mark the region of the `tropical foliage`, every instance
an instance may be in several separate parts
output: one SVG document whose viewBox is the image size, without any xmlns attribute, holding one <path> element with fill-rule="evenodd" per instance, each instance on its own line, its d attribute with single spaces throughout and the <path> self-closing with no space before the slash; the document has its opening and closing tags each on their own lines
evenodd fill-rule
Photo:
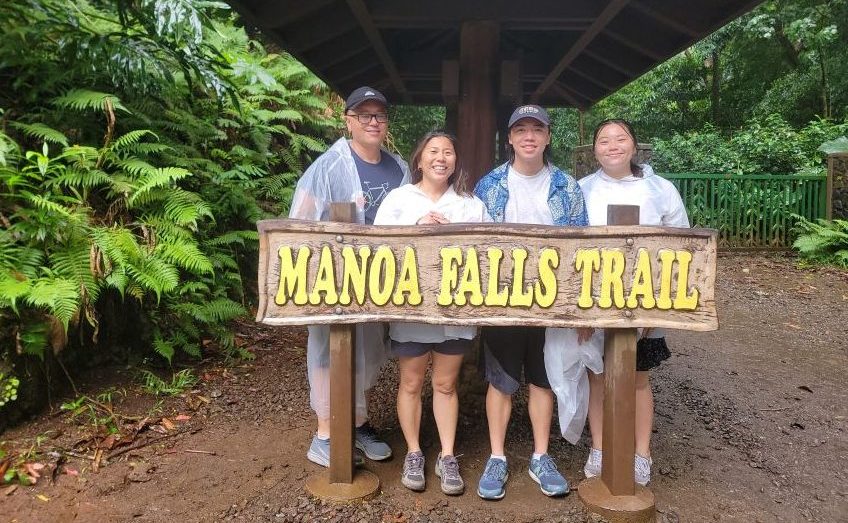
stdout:
<svg viewBox="0 0 848 523">
<path fill-rule="evenodd" d="M 284 213 L 295 181 L 309 159 L 324 149 L 327 135 L 336 134 L 339 122 L 331 107 L 331 94 L 315 76 L 288 55 L 271 53 L 237 26 L 225 3 L 199 0 L 19 0 L 0 3 L 0 106 L 3 110 L 0 131 L 0 353 L 0 388 L 12 391 L 11 359 L 24 355 L 42 358 L 67 346 L 118 344 L 154 351 L 169 361 L 177 354 L 199 355 L 204 346 L 217 346 L 232 355 L 250 356 L 235 344 L 225 322 L 245 314 L 254 283 L 257 219 Z"/>
</svg>

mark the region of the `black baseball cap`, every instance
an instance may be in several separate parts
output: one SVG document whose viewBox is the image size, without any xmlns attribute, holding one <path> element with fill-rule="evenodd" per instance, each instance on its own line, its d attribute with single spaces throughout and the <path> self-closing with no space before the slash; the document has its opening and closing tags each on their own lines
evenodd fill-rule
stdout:
<svg viewBox="0 0 848 523">
<path fill-rule="evenodd" d="M 346 98 L 345 112 L 357 106 L 366 101 L 372 100 L 380 103 L 387 107 L 388 105 L 386 98 L 379 90 L 367 86 L 363 86 L 356 89 Z"/>
<path fill-rule="evenodd" d="M 548 114 L 545 109 L 537 105 L 523 105 L 516 108 L 510 117 L 508 123 L 508 127 L 510 128 L 518 121 L 524 118 L 531 118 L 536 120 L 546 126 L 550 127 L 550 119 Z"/>
</svg>

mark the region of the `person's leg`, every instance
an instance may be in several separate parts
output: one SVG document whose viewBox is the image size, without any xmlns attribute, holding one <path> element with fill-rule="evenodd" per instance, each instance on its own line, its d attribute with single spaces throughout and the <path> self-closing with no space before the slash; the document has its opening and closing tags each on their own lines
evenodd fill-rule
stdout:
<svg viewBox="0 0 848 523">
<path fill-rule="evenodd" d="M 434 351 L 432 357 L 433 412 L 438 431 L 441 444 L 441 455 L 446 456 L 454 456 L 454 447 L 459 408 L 459 402 L 456 389 L 457 381 L 463 358 L 463 354 L 444 354 Z"/>
<path fill-rule="evenodd" d="M 588 419 L 591 433 L 592 447 L 598 450 L 602 450 L 603 438 L 603 407 L 605 390 L 604 373 L 596 374 L 587 370 L 590 387 L 590 392 L 588 410 Z"/>
<path fill-rule="evenodd" d="M 421 406 L 421 394 L 426 371 L 430 356 L 430 352 L 417 356 L 402 356 L 398 358 L 398 363 L 400 375 L 397 398 L 397 408 L 398 420 L 406 441 L 408 452 L 416 452 L 421 450 L 419 440 L 422 407 Z"/>
<path fill-rule="evenodd" d="M 528 410 L 533 433 L 534 445 L 534 453 L 539 454 L 547 454 L 548 448 L 551 424 L 554 406 L 554 398 L 553 393 L 550 388 L 545 388 L 530 384 L 529 387 Z"/>
<path fill-rule="evenodd" d="M 490 440 L 491 451 L 492 455 L 505 456 L 505 439 L 508 423 L 511 415 L 512 401 L 512 395 L 501 392 L 497 388 L 490 384 L 487 391 L 486 402 L 486 410 Z"/>
<path fill-rule="evenodd" d="M 646 458 L 650 458 L 650 442 L 653 424 L 654 404 L 652 391 L 649 380 L 650 376 L 650 372 L 646 371 L 637 371 L 636 376 L 635 411 L 636 424 L 635 427 L 635 449 L 637 454 Z"/>
<path fill-rule="evenodd" d="M 559 472 L 553 459 L 548 454 L 548 448 L 554 405 L 554 396 L 548 379 L 544 358 L 544 328 L 530 328 L 527 333 L 528 345 L 525 361 L 525 376 L 529 386 L 528 410 L 531 422 L 534 438 L 534 452 L 530 459 L 528 473 L 540 486 L 541 491 L 547 496 L 559 496 L 569 493 L 569 486 L 567 480 Z"/>
</svg>

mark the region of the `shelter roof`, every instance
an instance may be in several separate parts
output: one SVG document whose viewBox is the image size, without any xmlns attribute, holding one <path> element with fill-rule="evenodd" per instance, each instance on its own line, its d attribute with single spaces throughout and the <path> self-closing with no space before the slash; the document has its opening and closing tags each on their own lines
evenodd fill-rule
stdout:
<svg viewBox="0 0 848 523">
<path fill-rule="evenodd" d="M 390 100 L 413 104 L 445 105 L 442 80 L 445 60 L 459 60 L 461 24 L 471 21 L 494 21 L 499 27 L 499 58 L 512 64 L 502 70 L 515 70 L 517 98 L 535 101 L 543 105 L 588 107 L 760 3 L 761 0 L 480 0 L 228 0 L 247 21 L 302 62 L 342 96 L 364 83 L 385 91 Z"/>
</svg>

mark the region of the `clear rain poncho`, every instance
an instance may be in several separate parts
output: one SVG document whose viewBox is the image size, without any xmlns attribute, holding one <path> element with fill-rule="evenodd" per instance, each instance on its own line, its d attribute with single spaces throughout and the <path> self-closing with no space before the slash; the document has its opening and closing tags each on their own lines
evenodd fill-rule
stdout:
<svg viewBox="0 0 848 523">
<path fill-rule="evenodd" d="M 544 351 L 546 369 L 551 387 L 557 399 L 560 428 L 563 438 L 575 445 L 581 437 L 588 412 L 589 386 L 587 369 L 597 374 L 603 373 L 604 333 L 602 329 L 596 329 L 591 338 L 582 345 L 578 344 L 577 330 L 570 328 L 547 328 Z"/>
<path fill-rule="evenodd" d="M 289 218 L 318 221 L 329 221 L 331 203 L 352 202 L 356 204 L 357 222 L 364 223 L 364 210 L 365 198 L 348 140 L 342 137 L 311 164 L 298 182 L 289 214 Z M 367 410 L 365 391 L 374 385 L 380 370 L 389 357 L 384 325 L 379 323 L 356 324 L 354 346 L 356 371 L 354 388 L 357 426 L 367 419 Z M 310 387 L 310 404 L 319 419 L 330 419 L 329 397 L 329 325 L 308 326 L 307 359 L 307 368 Z M 391 155 L 398 163 L 404 175 L 401 186 L 409 181 L 409 171 L 406 163 L 398 155 Z"/>
</svg>

